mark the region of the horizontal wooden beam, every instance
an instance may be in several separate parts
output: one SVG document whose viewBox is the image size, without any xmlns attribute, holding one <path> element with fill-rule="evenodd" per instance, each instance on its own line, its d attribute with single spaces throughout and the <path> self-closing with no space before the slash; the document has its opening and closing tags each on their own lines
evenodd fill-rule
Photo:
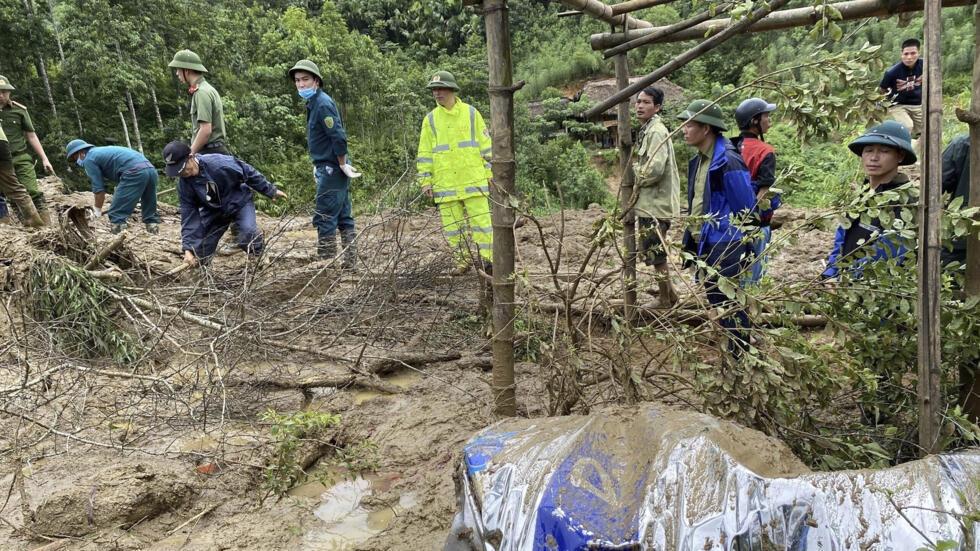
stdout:
<svg viewBox="0 0 980 551">
<path fill-rule="evenodd" d="M 618 15 L 669 3 L 676 1 L 674 0 L 628 0 L 610 6 L 612 11 L 613 15 Z"/>
<path fill-rule="evenodd" d="M 677 22 L 665 27 L 658 27 L 659 32 L 653 32 L 639 37 L 609 49 L 603 52 L 603 58 L 608 59 L 622 53 L 627 52 L 643 45 L 655 42 L 658 39 L 678 32 L 709 20 L 713 17 L 719 14 L 711 11 L 706 11 L 684 20 Z M 723 11 L 728 11 L 729 4 L 724 4 L 725 8 Z"/>
<path fill-rule="evenodd" d="M 664 43 L 706 38 L 721 31 L 731 25 L 731 18 L 719 18 L 708 21 L 678 32 L 662 35 L 664 29 L 669 27 L 657 27 L 638 29 L 623 33 L 607 33 L 595 34 L 590 37 L 591 48 L 595 50 L 605 50 L 656 32 L 659 37 L 649 43 Z M 871 17 L 892 15 L 897 13 L 921 11 L 923 7 L 923 0 L 851 0 L 830 4 L 839 10 L 844 20 L 850 20 Z M 813 7 L 804 7 L 784 10 L 773 13 L 747 28 L 745 32 L 762 32 L 815 24 L 821 17 L 820 12 Z M 955 7 L 973 4 L 977 0 L 942 0 L 942 7 Z"/>
<path fill-rule="evenodd" d="M 767 3 L 763 3 L 749 15 L 672 59 L 651 73 L 639 79 L 629 86 L 620 90 L 583 113 L 583 117 L 587 119 L 595 118 L 613 106 L 626 101 L 644 88 L 665 77 L 729 39 L 738 34 L 744 32 L 745 28 L 760 20 L 772 11 L 777 10 L 786 5 L 789 0 L 771 0 Z"/>
<path fill-rule="evenodd" d="M 581 11 L 586 14 L 594 18 L 609 24 L 630 29 L 642 29 L 654 27 L 651 23 L 637 19 L 631 16 L 624 14 L 617 15 L 613 13 L 612 7 L 599 0 L 560 0 L 562 4 L 570 8 Z"/>
</svg>

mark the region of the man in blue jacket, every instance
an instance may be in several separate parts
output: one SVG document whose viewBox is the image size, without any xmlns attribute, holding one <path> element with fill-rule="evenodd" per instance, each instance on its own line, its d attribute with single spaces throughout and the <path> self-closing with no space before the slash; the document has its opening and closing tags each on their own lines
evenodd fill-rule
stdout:
<svg viewBox="0 0 980 551">
<path fill-rule="evenodd" d="M 848 146 L 853 153 L 861 157 L 862 166 L 866 176 L 865 183 L 877 194 L 903 186 L 909 182 L 909 178 L 898 170 L 899 166 L 915 164 L 916 156 L 908 129 L 901 123 L 889 120 L 870 129 Z M 860 277 L 866 263 L 904 256 L 908 248 L 890 233 L 878 217 L 865 224 L 860 216 L 851 218 L 847 228 L 841 226 L 837 228 L 833 247 L 827 259 L 827 267 L 822 274 L 823 279 L 838 278 L 847 267 L 850 277 Z"/>
<path fill-rule="evenodd" d="M 193 266 L 200 262 L 208 265 L 221 238 L 233 221 L 239 226 L 238 246 L 250 255 L 257 256 L 263 252 L 263 238 L 256 219 L 256 211 L 251 189 L 273 200 L 287 196 L 250 165 L 232 156 L 220 154 L 192 154 L 189 145 L 179 141 L 168 143 L 163 152 L 167 177 L 180 177 L 177 186 L 181 217 L 181 236 L 184 261 Z"/>
<path fill-rule="evenodd" d="M 287 72 L 296 87 L 298 95 L 306 100 L 308 149 L 314 168 L 314 175 L 317 183 L 314 215 L 312 221 L 318 232 L 317 256 L 322 259 L 332 259 L 336 254 L 336 233 L 339 228 L 344 251 L 342 265 L 346 268 L 353 268 L 356 258 L 354 243 L 356 236 L 349 187 L 350 179 L 359 176 L 347 162 L 347 138 L 338 108 L 332 98 L 322 90 L 322 77 L 317 66 L 311 60 L 300 60 Z"/>
<path fill-rule="evenodd" d="M 141 153 L 128 148 L 116 146 L 94 146 L 80 139 L 75 139 L 66 144 L 66 157 L 83 169 L 90 180 L 94 197 L 94 211 L 101 216 L 106 194 L 106 180 L 116 183 L 110 208 L 107 213 L 114 234 L 120 233 L 127 228 L 127 222 L 138 202 L 140 204 L 142 220 L 148 233 L 157 235 L 160 219 L 157 209 L 157 192 L 158 176 L 155 168 Z"/>
<path fill-rule="evenodd" d="M 708 302 L 717 309 L 730 310 L 737 304 L 721 289 L 720 278 L 737 278 L 745 269 L 748 256 L 741 224 L 748 221 L 756 201 L 748 169 L 733 145 L 723 134 L 727 129 L 723 112 L 716 104 L 707 100 L 696 100 L 676 117 L 685 121 L 682 128 L 686 143 L 697 150 L 688 167 L 687 201 L 689 215 L 702 217 L 687 227 L 682 242 L 683 249 L 701 258 L 713 271 L 697 276 L 704 281 Z M 748 340 L 745 331 L 751 325 L 744 309 L 739 309 L 721 320 L 721 325 L 729 331 L 728 350 L 737 358 L 747 348 Z M 731 293 L 738 285 L 736 281 L 727 287 Z"/>
</svg>

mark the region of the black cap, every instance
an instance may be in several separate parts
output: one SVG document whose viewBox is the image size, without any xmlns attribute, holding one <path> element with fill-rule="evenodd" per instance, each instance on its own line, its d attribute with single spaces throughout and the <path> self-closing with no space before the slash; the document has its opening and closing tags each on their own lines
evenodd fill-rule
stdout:
<svg viewBox="0 0 980 551">
<path fill-rule="evenodd" d="M 166 164 L 165 169 L 165 174 L 170 178 L 178 177 L 191 153 L 190 147 L 186 144 L 180 141 L 172 141 L 166 145 L 163 151 L 163 157 Z"/>
</svg>

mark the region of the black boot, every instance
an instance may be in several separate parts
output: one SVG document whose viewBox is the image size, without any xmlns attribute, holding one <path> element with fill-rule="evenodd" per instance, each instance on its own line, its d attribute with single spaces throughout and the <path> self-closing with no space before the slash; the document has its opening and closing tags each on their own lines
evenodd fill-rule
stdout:
<svg viewBox="0 0 980 551">
<path fill-rule="evenodd" d="M 341 243 L 343 248 L 342 259 L 342 268 L 347 269 L 354 269 L 357 260 L 356 247 L 356 233 L 353 229 L 341 230 Z"/>
<path fill-rule="evenodd" d="M 336 255 L 337 249 L 336 238 L 336 234 L 332 234 L 327 237 L 319 237 L 317 245 L 317 255 L 320 259 L 329 260 L 333 259 Z"/>
</svg>

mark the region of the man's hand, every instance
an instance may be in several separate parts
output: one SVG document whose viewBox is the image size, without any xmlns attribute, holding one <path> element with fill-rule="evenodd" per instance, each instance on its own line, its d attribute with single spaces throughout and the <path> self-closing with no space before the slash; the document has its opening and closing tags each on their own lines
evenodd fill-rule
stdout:
<svg viewBox="0 0 980 551">
<path fill-rule="evenodd" d="M 422 193 L 427 197 L 431 199 L 432 197 L 433 199 L 433 190 L 431 185 L 427 185 L 429 186 L 423 186 L 421 189 Z"/>
<path fill-rule="evenodd" d="M 288 195 L 286 194 L 282 191 L 277 189 L 275 195 L 270 200 L 275 201 L 279 198 L 284 198 L 282 199 L 288 198 Z"/>
<path fill-rule="evenodd" d="M 184 263 L 192 267 L 196 266 L 198 264 L 198 260 L 192 251 L 184 251 Z"/>
<path fill-rule="evenodd" d="M 49 160 L 45 159 L 42 162 L 43 167 L 45 171 L 48 175 L 55 175 L 54 169 Z"/>
</svg>

